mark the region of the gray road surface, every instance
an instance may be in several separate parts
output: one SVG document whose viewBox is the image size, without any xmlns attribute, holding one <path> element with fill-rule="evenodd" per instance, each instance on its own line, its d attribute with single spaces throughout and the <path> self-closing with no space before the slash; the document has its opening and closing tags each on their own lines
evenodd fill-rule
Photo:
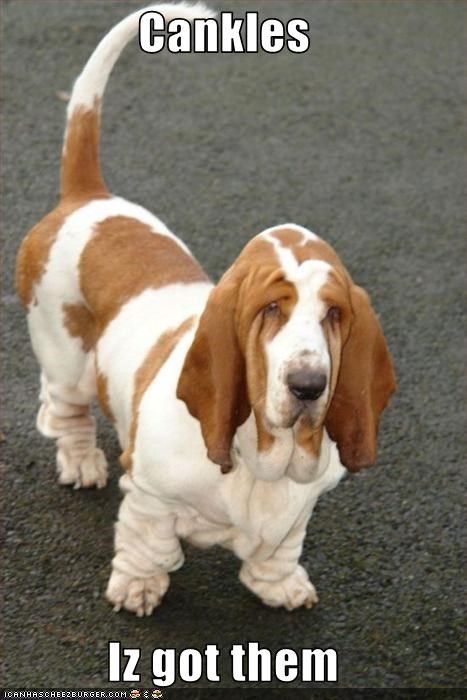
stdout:
<svg viewBox="0 0 467 700">
<path fill-rule="evenodd" d="M 214 278 L 219 277 L 251 236 L 271 225 L 289 220 L 308 226 L 336 246 L 355 279 L 369 290 L 383 323 L 397 366 L 400 390 L 383 420 L 378 467 L 348 480 L 321 500 L 310 524 L 303 560 L 321 596 L 316 610 L 289 612 L 264 608 L 237 580 L 238 562 L 227 551 L 187 549 L 187 563 L 176 575 L 162 607 L 149 619 L 139 620 L 126 613 L 115 615 L 103 599 L 112 553 L 113 522 L 118 508 L 118 446 L 111 428 L 102 420 L 100 439 L 111 461 L 111 482 L 104 491 L 76 492 L 56 485 L 53 445 L 35 432 L 39 373 L 29 345 L 23 313 L 13 295 L 14 256 L 22 236 L 56 202 L 64 107 L 56 92 L 68 89 L 99 38 L 138 2 L 3 2 L 3 129 L 2 133 L 4 266 L 3 281 L 3 389 L 5 560 L 5 626 L 4 683 L 10 686 L 106 686 L 108 639 L 143 649 L 142 683 L 150 687 L 150 652 L 154 647 L 199 648 L 210 642 L 221 649 L 221 688 L 232 687 L 228 651 L 234 642 L 257 641 L 270 648 L 335 648 L 339 654 L 339 687 L 408 688 L 463 686 L 462 460 L 463 450 L 463 312 L 461 292 L 465 258 L 465 90 L 462 49 L 465 2 L 214 2 L 215 7 L 259 10 L 262 17 L 307 17 L 312 26 L 312 48 L 306 55 L 144 55 L 134 43 L 118 63 L 106 96 L 102 152 L 106 178 L 113 191 L 147 206 L 183 237 Z"/>
</svg>

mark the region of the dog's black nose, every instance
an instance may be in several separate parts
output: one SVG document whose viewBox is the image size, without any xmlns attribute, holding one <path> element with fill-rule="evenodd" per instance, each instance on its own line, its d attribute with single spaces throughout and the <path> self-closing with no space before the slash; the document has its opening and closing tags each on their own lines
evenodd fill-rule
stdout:
<svg viewBox="0 0 467 700">
<path fill-rule="evenodd" d="M 318 399 L 323 393 L 326 387 L 327 380 L 325 374 L 321 372 L 306 370 L 301 370 L 291 372 L 287 377 L 287 382 L 290 392 L 298 399 L 302 401 L 313 401 Z"/>
</svg>

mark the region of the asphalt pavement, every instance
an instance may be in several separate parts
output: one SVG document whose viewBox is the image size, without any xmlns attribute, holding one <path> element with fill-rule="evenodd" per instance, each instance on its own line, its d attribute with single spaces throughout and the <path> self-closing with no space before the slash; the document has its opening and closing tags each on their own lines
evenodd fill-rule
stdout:
<svg viewBox="0 0 467 700">
<path fill-rule="evenodd" d="M 242 687 L 230 678 L 230 645 L 256 641 L 270 649 L 336 649 L 339 681 L 328 688 L 462 688 L 465 684 L 465 591 L 462 459 L 465 453 L 463 280 L 465 272 L 466 158 L 464 57 L 466 2 L 213 1 L 216 8 L 259 11 L 261 17 L 307 18 L 311 26 L 311 48 L 306 54 L 143 54 L 135 41 L 119 60 L 106 93 L 103 121 L 102 155 L 105 177 L 112 191 L 148 207 L 186 241 L 211 276 L 216 280 L 253 235 L 274 224 L 292 220 L 310 228 L 335 246 L 356 281 L 367 289 L 380 316 L 397 368 L 399 389 L 381 424 L 378 466 L 344 482 L 320 500 L 309 526 L 303 559 L 321 598 L 316 609 L 291 612 L 266 608 L 237 581 L 238 563 L 228 551 L 186 548 L 187 562 L 173 577 L 166 599 L 152 617 L 140 620 L 127 613 L 114 614 L 103 598 L 112 554 L 113 525 L 120 500 L 118 446 L 111 426 L 100 420 L 100 441 L 111 463 L 110 485 L 102 491 L 74 491 L 57 485 L 53 445 L 35 431 L 39 372 L 29 344 L 24 314 L 13 294 L 14 257 L 22 237 L 56 202 L 65 105 L 62 98 L 102 35 L 139 2 L 3 2 L 3 109 L 1 149 L 3 177 L 3 358 L 2 391 L 4 556 L 4 685 L 11 687 L 107 687 L 107 644 L 111 639 L 142 650 L 141 684 L 151 688 L 151 653 L 154 648 L 198 648 L 218 644 L 220 688 Z M 295 681 L 286 688 L 319 688 L 323 684 Z M 267 687 L 252 681 L 243 687 Z"/>
</svg>

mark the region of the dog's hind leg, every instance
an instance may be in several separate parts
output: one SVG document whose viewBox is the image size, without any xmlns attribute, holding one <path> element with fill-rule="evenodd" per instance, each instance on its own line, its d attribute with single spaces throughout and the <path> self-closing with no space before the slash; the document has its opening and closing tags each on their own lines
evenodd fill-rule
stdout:
<svg viewBox="0 0 467 700">
<path fill-rule="evenodd" d="M 33 346 L 42 370 L 41 375 L 40 406 L 36 423 L 38 430 L 45 436 L 57 440 L 57 467 L 59 484 L 72 485 L 76 488 L 96 486 L 100 488 L 106 485 L 107 477 L 107 464 L 104 453 L 96 445 L 96 426 L 95 419 L 90 413 L 90 405 L 96 393 L 95 366 L 95 354 L 93 349 L 83 350 L 80 339 L 71 336 L 63 324 L 58 310 L 49 303 L 47 318 L 43 319 L 40 304 L 31 310 L 28 319 Z"/>
<path fill-rule="evenodd" d="M 90 413 L 89 397 L 79 386 L 71 387 L 49 382 L 42 372 L 40 397 L 41 403 L 36 424 L 38 429 L 44 436 L 57 439 L 57 466 L 59 483 L 63 485 L 74 485 L 75 488 L 96 486 L 101 489 L 107 483 L 107 463 L 103 451 L 96 447 L 96 428 L 95 419 Z"/>
</svg>

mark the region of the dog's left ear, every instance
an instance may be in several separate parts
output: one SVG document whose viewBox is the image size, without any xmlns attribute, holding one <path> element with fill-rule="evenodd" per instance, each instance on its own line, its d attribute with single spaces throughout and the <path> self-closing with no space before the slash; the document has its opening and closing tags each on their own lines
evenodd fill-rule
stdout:
<svg viewBox="0 0 467 700">
<path fill-rule="evenodd" d="M 177 387 L 177 397 L 185 402 L 190 413 L 199 420 L 209 459 L 220 465 L 223 472 L 227 472 L 233 467 L 230 454 L 233 437 L 238 426 L 244 422 L 250 413 L 250 407 L 247 395 L 245 361 L 239 345 L 235 320 L 235 313 L 240 282 L 232 272 L 228 272 L 211 293 L 201 319 L 193 342 L 187 354 Z"/>
<path fill-rule="evenodd" d="M 337 382 L 325 422 L 325 426 L 330 436 L 337 444 L 341 461 L 349 470 L 356 472 L 375 463 L 376 456 L 378 427 L 380 416 L 396 387 L 395 375 L 391 359 L 381 327 L 372 308 L 368 295 L 361 287 L 351 284 L 350 297 L 353 315 L 349 335 L 341 351 L 340 365 Z"/>
</svg>

